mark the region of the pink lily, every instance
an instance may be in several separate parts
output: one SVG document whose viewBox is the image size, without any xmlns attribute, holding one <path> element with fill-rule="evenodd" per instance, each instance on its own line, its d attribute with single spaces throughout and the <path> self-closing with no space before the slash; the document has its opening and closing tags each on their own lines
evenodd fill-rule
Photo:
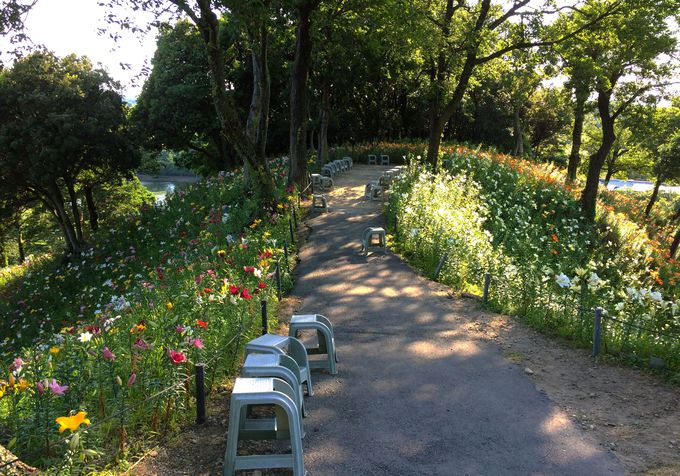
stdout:
<svg viewBox="0 0 680 476">
<path fill-rule="evenodd" d="M 52 394 L 60 396 L 63 395 L 66 390 L 70 387 L 66 385 L 62 386 L 57 383 L 56 379 L 53 378 L 51 382 L 50 384 L 49 382 L 49 388 L 52 393 Z"/>
</svg>

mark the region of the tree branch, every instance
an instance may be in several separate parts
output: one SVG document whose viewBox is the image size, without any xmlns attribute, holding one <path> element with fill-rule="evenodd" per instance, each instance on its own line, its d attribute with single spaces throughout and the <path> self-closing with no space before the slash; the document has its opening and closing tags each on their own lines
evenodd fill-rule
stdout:
<svg viewBox="0 0 680 476">
<path fill-rule="evenodd" d="M 479 65 L 500 57 L 509 52 L 519 49 L 524 49 L 534 47 L 549 46 L 561 43 L 576 36 L 583 31 L 591 27 L 607 17 L 616 13 L 623 0 L 617 0 L 605 11 L 598 15 L 592 20 L 573 31 L 555 40 L 528 42 L 525 41 L 512 44 L 486 56 L 485 57 L 477 58 L 475 64 Z"/>
<path fill-rule="evenodd" d="M 516 1 L 513 5 L 507 12 L 497 19 L 489 24 L 488 29 L 492 31 L 509 19 L 511 17 L 517 14 L 517 10 L 518 10 L 528 4 L 531 0 L 519 0 L 521 1 Z"/>
</svg>

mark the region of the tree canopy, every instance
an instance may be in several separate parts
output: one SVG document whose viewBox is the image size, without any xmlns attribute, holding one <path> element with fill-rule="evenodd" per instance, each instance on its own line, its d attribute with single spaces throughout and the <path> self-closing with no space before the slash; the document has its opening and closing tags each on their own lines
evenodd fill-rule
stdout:
<svg viewBox="0 0 680 476">
<path fill-rule="evenodd" d="M 0 73 L 0 109 L 4 112 L 0 119 L 0 186 L 4 194 L 12 197 L 15 204 L 39 200 L 50 210 L 62 230 L 68 252 L 78 252 L 84 243 L 81 221 L 81 208 L 77 194 L 80 188 L 91 187 L 104 177 L 111 178 L 128 172 L 138 165 L 138 157 L 125 130 L 125 106 L 116 84 L 104 71 L 93 69 L 88 59 L 72 55 L 61 59 L 46 51 L 38 51 L 15 63 L 13 67 Z"/>
</svg>

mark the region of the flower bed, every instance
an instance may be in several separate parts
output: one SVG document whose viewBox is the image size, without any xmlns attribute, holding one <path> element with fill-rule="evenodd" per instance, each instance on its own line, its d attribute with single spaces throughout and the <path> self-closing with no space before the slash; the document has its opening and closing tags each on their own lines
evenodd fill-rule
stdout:
<svg viewBox="0 0 680 476">
<path fill-rule="evenodd" d="M 273 278 L 276 261 L 282 259 L 282 242 L 288 235 L 288 217 L 296 198 L 289 194 L 276 210 L 260 210 L 259 206 L 245 191 L 239 175 L 223 174 L 170 196 L 163 206 L 146 210 L 96 237 L 98 244 L 67 265 L 48 264 L 27 270 L 19 286 L 16 282 L 5 291 L 0 309 L 13 328 L 4 330 L 2 353 L 4 370 L 0 383 L 0 418 L 3 443 L 25 461 L 63 474 L 101 465 L 125 454 L 141 435 L 159 434 L 175 427 L 191 414 L 194 364 L 205 361 L 208 389 L 216 377 L 234 369 L 243 342 L 259 331 L 260 299 L 276 305 Z M 285 275 L 284 286 L 290 286 L 290 277 Z"/>
<path fill-rule="evenodd" d="M 680 270 L 647 236 L 644 229 L 613 208 L 602 207 L 596 225 L 584 221 L 580 214 L 576 191 L 564 186 L 562 175 L 557 169 L 504 155 L 453 147 L 444 155 L 446 172 L 434 176 L 422 171 L 422 167 L 414 164 L 393 186 L 388 207 L 388 220 L 397 222 L 396 246 L 418 266 L 430 273 L 443 252 L 449 255 L 439 279 L 460 289 L 480 293 L 485 271 L 492 275 L 490 305 L 496 309 L 521 316 L 536 326 L 569 338 L 582 345 L 589 345 L 593 330 L 593 309 L 598 306 L 605 308 L 605 349 L 611 353 L 618 353 L 637 362 L 646 362 L 651 356 L 662 358 L 680 382 L 680 319 L 678 294 Z"/>
</svg>

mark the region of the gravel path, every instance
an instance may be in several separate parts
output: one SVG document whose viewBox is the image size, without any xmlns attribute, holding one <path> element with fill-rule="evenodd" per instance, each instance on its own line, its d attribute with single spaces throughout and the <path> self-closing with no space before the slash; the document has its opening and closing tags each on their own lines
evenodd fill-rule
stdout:
<svg viewBox="0 0 680 476">
<path fill-rule="evenodd" d="M 522 369 L 503 358 L 503 351 L 496 343 L 483 339 L 469 330 L 470 316 L 457 312 L 439 286 L 418 275 L 393 254 L 359 255 L 359 237 L 364 227 L 384 224 L 378 203 L 363 201 L 363 186 L 368 180 L 376 179 L 386 167 L 356 165 L 353 171 L 338 178 L 329 199 L 330 214 L 314 214 L 306 221 L 311 230 L 308 242 L 302 247 L 293 294 L 302 300 L 298 313 L 321 313 L 330 318 L 335 327 L 339 360 L 337 377 L 317 370 L 313 376 L 315 395 L 307 400 L 310 417 L 305 419 L 304 460 L 308 475 L 347 475 L 570 474 L 577 475 L 624 474 L 623 469 L 613 454 L 602 449 L 594 438 L 581 430 L 544 394 L 539 392 Z"/>
</svg>

